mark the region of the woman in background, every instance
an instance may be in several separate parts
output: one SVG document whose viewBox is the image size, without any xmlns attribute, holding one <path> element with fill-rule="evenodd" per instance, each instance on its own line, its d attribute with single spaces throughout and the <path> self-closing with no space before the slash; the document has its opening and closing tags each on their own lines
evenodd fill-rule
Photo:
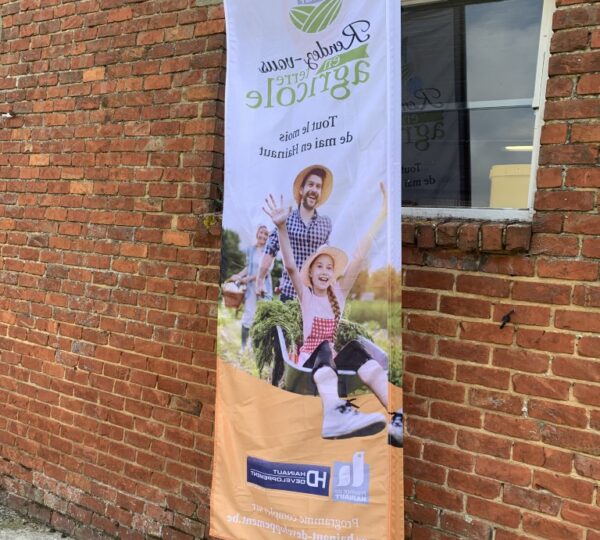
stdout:
<svg viewBox="0 0 600 540">
<path fill-rule="evenodd" d="M 256 232 L 256 240 L 254 245 L 250 246 L 244 251 L 245 257 L 245 267 L 238 273 L 231 276 L 225 282 L 233 282 L 246 285 L 246 289 L 244 299 L 245 305 L 241 323 L 241 342 L 240 355 L 246 350 L 248 343 L 249 331 L 254 318 L 257 306 L 257 296 L 255 290 L 255 284 L 264 247 L 269 235 L 269 231 L 265 225 L 259 225 Z M 272 298 L 272 283 L 270 271 L 266 275 L 265 281 L 266 297 L 268 299 Z"/>
</svg>

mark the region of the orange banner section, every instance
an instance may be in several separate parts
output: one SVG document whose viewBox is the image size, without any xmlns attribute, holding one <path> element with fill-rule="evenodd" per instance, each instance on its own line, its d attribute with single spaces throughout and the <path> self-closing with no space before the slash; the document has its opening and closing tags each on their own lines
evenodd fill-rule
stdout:
<svg viewBox="0 0 600 540">
<path fill-rule="evenodd" d="M 390 540 L 402 537 L 403 506 L 401 473 L 402 449 L 388 446 L 386 431 L 361 439 L 325 440 L 320 437 L 321 402 L 318 397 L 299 395 L 274 387 L 219 360 L 217 383 L 219 390 L 216 407 L 216 422 L 214 467 L 222 473 L 213 481 L 211 534 L 224 540 L 263 540 L 294 538 L 306 540 Z M 267 488 L 248 482 L 250 457 L 275 464 L 269 472 L 278 483 L 289 485 L 304 482 L 329 486 L 326 494 L 314 494 Z M 373 412 L 381 410 L 379 402 L 370 394 L 356 398 L 361 411 Z M 312 466 L 324 468 L 328 476 L 309 473 Z M 308 474 L 294 473 L 298 464 L 309 466 Z M 333 497 L 359 500 L 364 495 L 365 503 L 337 500 Z M 401 390 L 394 387 L 394 401 L 401 400 Z"/>
</svg>

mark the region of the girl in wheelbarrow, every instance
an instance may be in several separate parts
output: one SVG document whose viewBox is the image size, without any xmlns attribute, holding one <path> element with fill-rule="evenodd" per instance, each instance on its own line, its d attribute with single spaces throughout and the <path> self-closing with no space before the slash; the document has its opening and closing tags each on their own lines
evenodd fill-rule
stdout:
<svg viewBox="0 0 600 540">
<path fill-rule="evenodd" d="M 395 446 L 401 446 L 403 438 L 403 419 L 401 410 L 396 412 L 389 423 L 383 413 L 360 413 L 351 402 L 340 398 L 338 391 L 338 380 L 337 369 L 348 369 L 356 371 L 361 380 L 369 387 L 387 410 L 388 402 L 388 386 L 387 373 L 377 361 L 372 358 L 360 342 L 355 340 L 348 342 L 336 355 L 333 346 L 347 297 L 367 256 L 374 238 L 384 222 L 387 214 L 387 195 L 381 183 L 383 198 L 381 210 L 364 237 L 360 241 L 351 261 L 341 249 L 323 245 L 298 269 L 294 260 L 285 222 L 292 208 L 283 208 L 283 196 L 278 206 L 272 195 L 266 200 L 267 206 L 264 210 L 272 219 L 277 229 L 284 264 L 299 298 L 303 322 L 303 344 L 299 352 L 299 364 L 312 369 L 312 375 L 322 401 L 323 409 L 322 438 L 335 439 L 372 435 L 388 426 L 389 442 Z"/>
</svg>

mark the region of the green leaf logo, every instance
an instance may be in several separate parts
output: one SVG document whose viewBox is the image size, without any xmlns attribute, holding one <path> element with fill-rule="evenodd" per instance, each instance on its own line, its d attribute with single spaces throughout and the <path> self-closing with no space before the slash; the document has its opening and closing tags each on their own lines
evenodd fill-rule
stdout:
<svg viewBox="0 0 600 540">
<path fill-rule="evenodd" d="M 322 31 L 330 25 L 336 18 L 341 8 L 343 0 L 298 0 L 299 5 L 290 9 L 290 16 L 293 23 L 299 30 L 308 33 L 314 33 Z"/>
</svg>

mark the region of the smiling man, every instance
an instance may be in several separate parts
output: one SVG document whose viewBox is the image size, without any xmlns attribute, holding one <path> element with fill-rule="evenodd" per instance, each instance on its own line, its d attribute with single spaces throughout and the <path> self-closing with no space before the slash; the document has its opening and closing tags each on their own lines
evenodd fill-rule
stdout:
<svg viewBox="0 0 600 540">
<path fill-rule="evenodd" d="M 317 208 L 325 202 L 331 193 L 333 181 L 333 175 L 329 169 L 321 165 L 312 165 L 300 171 L 294 182 L 293 189 L 293 195 L 298 205 L 288 217 L 286 223 L 296 267 L 301 268 L 305 261 L 309 257 L 322 245 L 327 243 L 332 229 L 331 219 L 327 216 L 318 213 Z M 277 228 L 271 232 L 265 247 L 257 279 L 256 288 L 257 294 L 262 294 L 264 290 L 264 278 L 280 248 Z M 284 270 L 280 284 L 281 292 L 280 299 L 285 302 L 296 297 L 296 293 L 287 272 Z"/>
</svg>

